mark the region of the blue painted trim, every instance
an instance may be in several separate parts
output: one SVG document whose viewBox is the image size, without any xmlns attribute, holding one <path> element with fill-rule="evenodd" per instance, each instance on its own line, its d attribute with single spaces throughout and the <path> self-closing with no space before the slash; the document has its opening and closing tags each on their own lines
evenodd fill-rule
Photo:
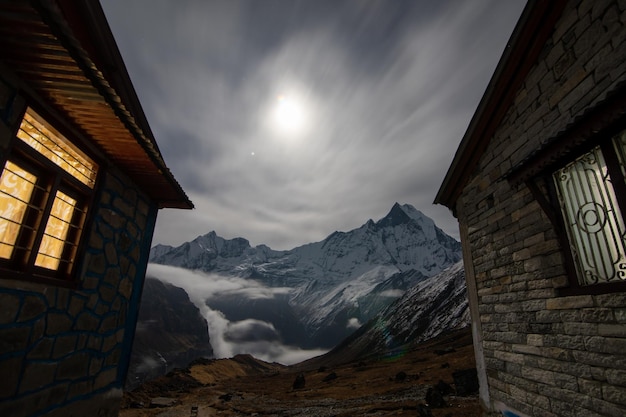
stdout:
<svg viewBox="0 0 626 417">
<path fill-rule="evenodd" d="M 127 312 L 126 319 L 124 337 L 122 344 L 122 350 L 120 360 L 118 366 L 117 382 L 124 386 L 128 372 L 136 328 L 140 304 L 145 278 L 152 240 L 155 228 L 158 210 L 155 203 L 150 208 L 146 221 L 146 225 L 144 239 L 133 285 L 132 293 Z"/>
</svg>

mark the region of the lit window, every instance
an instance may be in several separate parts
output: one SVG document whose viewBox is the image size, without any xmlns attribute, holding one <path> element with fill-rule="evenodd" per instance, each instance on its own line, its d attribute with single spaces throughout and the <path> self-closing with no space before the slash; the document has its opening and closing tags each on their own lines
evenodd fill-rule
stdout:
<svg viewBox="0 0 626 417">
<path fill-rule="evenodd" d="M 0 177 L 0 266 L 15 271 L 25 277 L 34 276 L 47 276 L 64 279 L 70 278 L 74 265 L 83 226 L 87 211 L 87 203 L 94 189 L 98 168 L 95 162 L 33 111 L 28 109 L 22 121 L 15 141 Z"/>
<path fill-rule="evenodd" d="M 7 259 L 11 258 L 24 215 L 29 203 L 37 177 L 10 161 L 7 161 L 0 180 L 0 257 Z"/>
<path fill-rule="evenodd" d="M 558 199 L 566 230 L 572 259 L 580 286 L 599 284 L 624 282 L 626 278 L 626 228 L 624 222 L 623 192 L 625 181 L 626 165 L 624 161 L 626 134 L 624 132 L 609 141 L 599 145 L 555 172 L 553 176 L 557 191 Z"/>
</svg>

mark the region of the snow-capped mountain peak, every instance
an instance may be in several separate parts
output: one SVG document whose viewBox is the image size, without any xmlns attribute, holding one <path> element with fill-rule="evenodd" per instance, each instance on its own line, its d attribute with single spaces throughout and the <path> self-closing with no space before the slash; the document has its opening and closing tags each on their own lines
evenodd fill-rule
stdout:
<svg viewBox="0 0 626 417">
<path fill-rule="evenodd" d="M 434 275 L 461 259 L 460 243 L 440 230 L 431 219 L 410 205 L 395 203 L 388 214 L 377 222 L 369 220 L 361 227 L 345 232 L 334 232 L 322 241 L 308 244 L 286 251 L 276 251 L 264 245 L 252 248 L 246 239 L 240 238 L 226 240 L 211 232 L 175 248 L 155 247 L 150 258 L 151 262 L 255 280 L 269 287 L 290 288 L 289 305 L 301 319 L 311 338 L 318 343 L 331 346 L 347 334 L 346 321 L 365 322 L 417 281 Z"/>
</svg>

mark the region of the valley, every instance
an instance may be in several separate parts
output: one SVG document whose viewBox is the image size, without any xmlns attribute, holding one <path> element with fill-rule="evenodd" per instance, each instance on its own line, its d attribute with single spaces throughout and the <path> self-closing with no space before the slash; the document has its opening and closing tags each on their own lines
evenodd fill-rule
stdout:
<svg viewBox="0 0 626 417">
<path fill-rule="evenodd" d="M 428 390 L 442 381 L 453 389 L 459 390 L 453 377 L 454 372 L 475 368 L 470 329 L 466 328 L 442 335 L 423 343 L 395 351 L 390 355 L 363 356 L 341 364 L 333 365 L 328 354 L 289 367 L 274 363 L 266 363 L 244 354 L 230 359 L 200 360 L 188 368 L 170 373 L 147 383 L 130 393 L 126 393 L 120 417 L 160 417 L 255 416 L 393 416 L 481 416 L 476 393 L 462 397 L 451 393 L 442 396 L 445 403 L 442 407 L 425 407 Z M 170 398 L 171 406 L 149 408 L 153 398 Z M 304 376 L 304 387 L 293 388 L 299 374 Z M 194 406 L 198 414 L 191 414 Z"/>
</svg>

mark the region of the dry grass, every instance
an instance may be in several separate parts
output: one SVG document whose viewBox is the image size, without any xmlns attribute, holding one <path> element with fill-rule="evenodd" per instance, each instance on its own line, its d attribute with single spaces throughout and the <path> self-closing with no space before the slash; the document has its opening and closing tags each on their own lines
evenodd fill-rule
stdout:
<svg viewBox="0 0 626 417">
<path fill-rule="evenodd" d="M 119 415 L 123 417 L 189 417 L 192 405 L 199 406 L 198 416 L 239 416 L 248 415 L 271 416 L 417 416 L 417 404 L 424 404 L 427 389 L 442 380 L 449 384 L 453 383 L 452 372 L 474 367 L 474 357 L 469 329 L 430 341 L 394 358 L 360 361 L 326 369 L 319 368 L 316 360 L 314 369 L 305 365 L 289 367 L 261 362 L 248 357 L 207 361 L 195 365 L 185 372 L 178 372 L 166 378 L 167 382 L 157 380 L 149 383 L 127 396 L 126 401 L 143 401 L 147 405 L 151 397 L 160 396 L 177 397 L 180 404 L 168 409 L 123 409 Z M 431 410 L 434 417 L 455 416 L 479 417 L 481 413 L 476 396 L 468 397 L 447 396 L 447 407 Z M 306 381 L 304 388 L 293 390 L 293 382 L 299 373 L 303 373 Z M 334 371 L 336 378 L 324 381 Z"/>
</svg>

